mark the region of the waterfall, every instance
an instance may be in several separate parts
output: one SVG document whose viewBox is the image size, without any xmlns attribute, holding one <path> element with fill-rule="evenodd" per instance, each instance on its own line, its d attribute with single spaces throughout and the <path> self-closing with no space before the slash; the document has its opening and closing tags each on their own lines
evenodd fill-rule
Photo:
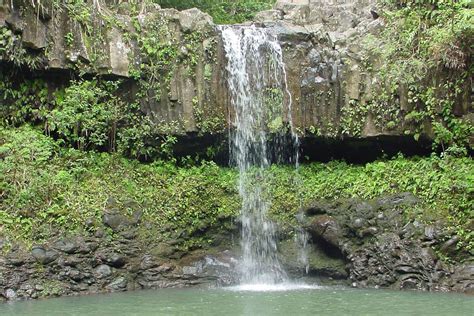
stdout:
<svg viewBox="0 0 474 316">
<path fill-rule="evenodd" d="M 287 275 L 278 258 L 275 224 L 266 217 L 272 203 L 266 184 L 269 180 L 268 168 L 272 162 L 298 164 L 298 138 L 294 130 L 291 117 L 291 95 L 288 90 L 282 49 L 275 35 L 269 34 L 265 29 L 252 26 L 229 26 L 221 28 L 223 42 L 227 60 L 227 80 L 232 108 L 230 135 L 230 150 L 232 163 L 239 169 L 239 191 L 242 201 L 241 215 L 242 225 L 242 234 L 241 239 L 243 254 L 241 266 L 241 284 L 273 284 L 286 281 Z"/>
</svg>

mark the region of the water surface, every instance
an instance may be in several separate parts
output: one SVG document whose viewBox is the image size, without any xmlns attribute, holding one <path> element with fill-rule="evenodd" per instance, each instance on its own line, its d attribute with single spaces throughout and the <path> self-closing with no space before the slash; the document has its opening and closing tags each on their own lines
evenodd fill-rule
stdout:
<svg viewBox="0 0 474 316">
<path fill-rule="evenodd" d="M 443 315 L 473 315 L 474 307 L 474 297 L 458 294 L 389 291 L 381 290 L 362 290 L 338 288 L 325 288 L 316 287 L 287 291 L 244 291 L 240 288 L 220 289 L 168 289 L 152 291 L 140 291 L 102 295 L 59 298 L 35 301 L 28 301 L 0 304 L 0 316 L 27 315 L 31 316 L 42 315 L 52 316 L 81 315 L 119 316 L 124 315 L 222 315 L 226 316 L 237 315 L 319 315 L 428 315 L 432 316 Z"/>
</svg>

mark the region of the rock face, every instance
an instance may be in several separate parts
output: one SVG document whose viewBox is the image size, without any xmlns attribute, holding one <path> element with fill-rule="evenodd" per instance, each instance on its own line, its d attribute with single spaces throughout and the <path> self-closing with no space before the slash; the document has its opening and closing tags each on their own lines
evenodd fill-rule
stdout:
<svg viewBox="0 0 474 316">
<path fill-rule="evenodd" d="M 85 17 L 67 10 L 52 12 L 46 0 L 38 9 L 23 1 L 13 1 L 13 6 L 0 3 L 0 26 L 3 32 L 10 31 L 6 41 L 13 41 L 31 61 L 28 66 L 49 71 L 65 70 L 125 79 L 124 98 L 139 97 L 141 109 L 162 127 L 163 133 L 189 133 L 212 134 L 223 132 L 229 125 L 230 109 L 225 77 L 225 58 L 218 30 L 209 16 L 196 9 L 181 12 L 152 5 L 133 8 L 128 3 L 110 4 L 101 9 L 94 7 L 94 1 L 84 2 Z M 292 116 L 296 129 L 304 135 L 337 138 L 342 136 L 364 138 L 383 135 L 400 136 L 420 125 L 405 120 L 405 115 L 411 110 L 406 103 L 407 91 L 401 89 L 398 100 L 384 113 L 365 111 L 367 105 L 380 85 L 376 75 L 367 69 L 362 62 L 362 41 L 367 34 L 377 34 L 384 27 L 374 0 L 281 0 L 276 3 L 274 9 L 256 14 L 255 23 L 278 35 L 284 50 L 289 87 L 292 97 Z M 472 95 L 468 93 L 459 101 L 459 116 L 472 112 Z M 0 59 L 21 64 L 10 55 L 2 53 Z M 429 137 L 432 132 L 428 121 L 423 132 Z M 141 80 L 152 85 L 140 85 Z"/>
<path fill-rule="evenodd" d="M 77 237 L 66 239 L 61 239 L 39 246 L 35 246 L 29 253 L 18 247 L 13 249 L 4 257 L 0 257 L 0 299 L 13 300 L 45 297 L 121 291 L 140 289 L 149 289 L 206 285 L 210 286 L 235 284 L 235 267 L 236 261 L 231 253 L 227 251 L 219 252 L 213 255 L 199 254 L 189 255 L 181 260 L 167 259 L 154 254 L 154 248 L 148 246 L 147 250 L 136 240 L 118 239 L 111 242 L 106 238 L 84 237 Z"/>
<path fill-rule="evenodd" d="M 354 287 L 388 287 L 398 289 L 436 290 L 447 291 L 456 291 L 470 293 L 474 292 L 474 280 L 472 269 L 474 264 L 472 260 L 456 266 L 448 264 L 442 261 L 432 247 L 443 250 L 448 242 L 456 238 L 450 239 L 439 232 L 435 226 L 425 226 L 416 221 L 405 224 L 402 215 L 403 210 L 414 207 L 418 201 L 413 195 L 407 193 L 384 197 L 370 201 L 357 200 L 329 201 L 315 201 L 307 209 L 306 228 L 312 238 L 312 243 L 328 252 L 335 253 L 331 247 L 336 247 L 340 255 L 345 262 L 350 281 Z M 449 239 L 447 243 L 443 241 Z"/>
</svg>

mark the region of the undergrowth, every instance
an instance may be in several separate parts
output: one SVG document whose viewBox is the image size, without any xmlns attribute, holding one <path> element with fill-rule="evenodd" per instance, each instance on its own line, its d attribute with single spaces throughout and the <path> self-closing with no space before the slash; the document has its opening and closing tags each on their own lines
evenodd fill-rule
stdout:
<svg viewBox="0 0 474 316">
<path fill-rule="evenodd" d="M 66 233 L 91 233 L 102 226 L 101 220 L 106 208 L 107 202 L 111 197 L 118 202 L 120 212 L 128 216 L 139 210 L 143 215 L 143 221 L 158 231 L 170 231 L 170 238 L 179 233 L 183 238 L 182 242 L 188 242 L 197 236 L 199 231 L 218 225 L 220 220 L 238 217 L 240 204 L 237 188 L 238 172 L 234 169 L 217 166 L 214 162 L 200 162 L 178 167 L 175 161 L 158 161 L 146 164 L 124 158 L 118 154 L 90 152 L 62 148 L 58 142 L 26 125 L 16 129 L 0 128 L 0 235 L 29 244 Z M 291 227 L 295 225 L 295 216 L 302 206 L 314 199 L 362 198 L 371 199 L 382 195 L 410 191 L 422 201 L 417 207 L 405 211 L 407 220 L 418 220 L 429 223 L 440 222 L 448 232 L 461 236 L 462 246 L 472 250 L 473 234 L 469 227 L 473 222 L 474 198 L 474 164 L 471 158 L 438 157 L 406 158 L 400 156 L 390 160 L 382 160 L 362 165 L 353 165 L 337 161 L 329 163 L 313 163 L 302 165 L 296 173 L 292 166 L 273 165 L 268 171 L 268 193 L 272 200 L 270 215 L 283 226 Z"/>
</svg>

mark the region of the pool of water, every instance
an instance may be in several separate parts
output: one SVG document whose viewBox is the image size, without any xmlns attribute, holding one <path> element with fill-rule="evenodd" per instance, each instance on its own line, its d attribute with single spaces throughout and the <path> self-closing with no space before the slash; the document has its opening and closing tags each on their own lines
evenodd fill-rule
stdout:
<svg viewBox="0 0 474 316">
<path fill-rule="evenodd" d="M 167 289 L 152 291 L 143 291 L 76 297 L 70 297 L 33 301 L 23 301 L 0 304 L 0 316 L 37 315 L 58 316 L 73 315 L 98 315 L 102 316 L 135 315 L 222 315 L 226 316 L 237 315 L 319 315 L 431 315 L 474 315 L 474 297 L 460 294 L 453 294 L 391 291 L 381 290 L 362 290 L 342 288 L 310 286 L 295 287 L 288 288 L 282 287 L 278 288 L 242 287 L 219 289 Z"/>
</svg>

